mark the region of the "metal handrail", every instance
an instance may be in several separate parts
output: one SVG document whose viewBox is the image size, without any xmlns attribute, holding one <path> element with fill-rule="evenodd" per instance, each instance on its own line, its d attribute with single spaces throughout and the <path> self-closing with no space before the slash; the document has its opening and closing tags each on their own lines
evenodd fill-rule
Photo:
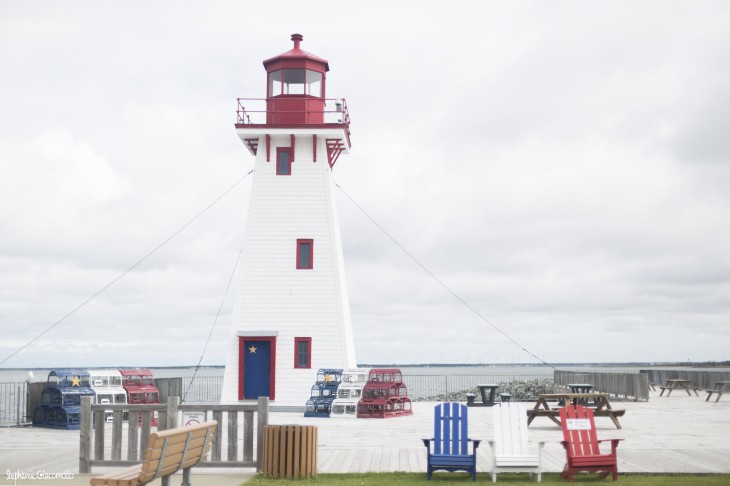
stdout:
<svg viewBox="0 0 730 486">
<path fill-rule="evenodd" d="M 236 125 L 262 125 L 266 124 L 266 118 L 269 114 L 274 112 L 266 109 L 266 98 L 237 98 Z M 276 110 L 277 114 L 293 113 L 298 114 L 307 114 L 306 119 L 315 114 L 325 116 L 337 116 L 337 122 L 326 122 L 326 124 L 332 124 L 343 125 L 349 132 L 350 118 L 345 98 L 324 98 L 325 104 L 328 102 L 333 102 L 336 108 L 333 110 Z M 251 109 L 252 104 L 256 107 L 256 105 L 263 105 L 263 109 Z M 248 109 L 245 105 L 249 105 Z"/>
</svg>

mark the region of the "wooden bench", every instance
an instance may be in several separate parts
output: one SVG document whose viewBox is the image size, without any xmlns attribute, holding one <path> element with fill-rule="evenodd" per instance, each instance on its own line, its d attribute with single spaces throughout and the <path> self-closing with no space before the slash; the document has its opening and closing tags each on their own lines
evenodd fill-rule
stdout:
<svg viewBox="0 0 730 486">
<path fill-rule="evenodd" d="M 609 417 L 615 425 L 617 429 L 622 429 L 619 420 L 618 422 L 618 417 L 622 417 L 626 411 L 625 409 L 593 409 L 594 413 L 594 416 L 599 417 Z"/>
<path fill-rule="evenodd" d="M 209 451 L 216 434 L 217 421 L 209 421 L 198 425 L 167 430 L 150 434 L 147 449 L 142 463 L 110 474 L 91 478 L 90 486 L 133 486 L 144 485 L 160 477 L 163 486 L 169 486 L 169 477 L 179 470 L 183 470 L 183 486 L 190 486 L 190 469 L 204 460 Z"/>
<path fill-rule="evenodd" d="M 667 397 L 669 396 L 673 390 L 685 390 L 690 397 L 691 395 L 690 391 L 694 392 L 696 396 L 700 396 L 698 394 L 699 388 L 694 386 L 686 387 L 661 386 L 660 387 L 660 396 L 663 396 L 664 391 L 668 391 Z"/>
<path fill-rule="evenodd" d="M 609 409 L 595 410 L 594 408 L 594 416 L 613 417 L 621 417 L 625 414 L 626 410 L 624 409 Z"/>
<path fill-rule="evenodd" d="M 531 409 L 527 408 L 526 411 L 528 419 L 528 425 L 533 421 L 535 417 L 548 417 L 559 425 L 561 424 L 557 419 L 559 416 L 559 408 L 549 409 Z"/>
</svg>

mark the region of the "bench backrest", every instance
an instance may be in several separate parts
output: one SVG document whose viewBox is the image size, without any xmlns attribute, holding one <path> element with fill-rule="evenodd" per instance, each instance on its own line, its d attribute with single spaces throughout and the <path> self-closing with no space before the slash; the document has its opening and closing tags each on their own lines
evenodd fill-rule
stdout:
<svg viewBox="0 0 730 486">
<path fill-rule="evenodd" d="M 172 429 L 152 433 L 149 438 L 148 447 L 145 453 L 139 479 L 142 483 L 150 481 L 154 478 L 167 476 L 172 474 L 178 470 L 193 467 L 203 460 L 208 453 L 215 437 L 217 426 L 217 421 L 209 421 L 198 425 Z"/>
<path fill-rule="evenodd" d="M 594 414 L 592 409 L 579 405 L 567 406 L 560 409 L 560 417 L 564 440 L 567 444 L 566 451 L 570 457 L 591 456 L 600 455 L 599 447 L 594 419 Z"/>
<path fill-rule="evenodd" d="M 505 402 L 493 408 L 495 451 L 496 456 L 521 456 L 528 455 L 528 433 L 526 409 L 523 404 L 509 402 Z"/>
<path fill-rule="evenodd" d="M 449 402 L 435 406 L 434 411 L 434 454 L 453 455 L 468 455 L 468 410 L 466 405 L 453 402 Z"/>
</svg>

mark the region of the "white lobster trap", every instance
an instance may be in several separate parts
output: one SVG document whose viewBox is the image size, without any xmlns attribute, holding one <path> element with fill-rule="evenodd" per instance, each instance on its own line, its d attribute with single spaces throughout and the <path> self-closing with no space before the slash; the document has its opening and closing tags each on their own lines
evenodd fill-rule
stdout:
<svg viewBox="0 0 730 486">
<path fill-rule="evenodd" d="M 331 417 L 336 417 L 357 418 L 357 407 L 362 395 L 362 391 L 368 379 L 369 369 L 365 368 L 356 368 L 354 369 L 345 369 L 342 374 L 342 378 L 339 386 L 337 390 L 337 398 L 332 402 Z"/>
</svg>

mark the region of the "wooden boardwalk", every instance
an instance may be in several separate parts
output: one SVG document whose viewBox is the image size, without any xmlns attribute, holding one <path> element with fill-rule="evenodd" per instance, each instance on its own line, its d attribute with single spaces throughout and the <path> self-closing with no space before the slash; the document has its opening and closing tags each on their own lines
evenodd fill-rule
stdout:
<svg viewBox="0 0 730 486">
<path fill-rule="evenodd" d="M 730 473 L 730 405 L 730 401 L 706 402 L 702 393 L 700 397 L 676 395 L 659 397 L 657 392 L 652 392 L 649 402 L 615 401 L 614 407 L 628 410 L 621 420 L 622 429 L 618 430 L 607 416 L 596 418 L 599 439 L 622 438 L 618 451 L 619 471 L 638 473 Z M 319 472 L 409 471 L 426 472 L 425 449 L 420 439 L 433 437 L 433 403 L 415 402 L 413 406 L 414 415 L 387 419 L 351 419 L 303 418 L 301 414 L 285 413 L 270 414 L 271 423 L 278 424 L 293 423 L 318 426 L 319 440 Z M 536 418 L 529 428 L 531 440 L 547 440 L 543 453 L 544 471 L 549 472 L 560 472 L 565 462 L 565 455 L 560 443 L 562 431 L 547 418 Z M 492 436 L 492 412 L 490 408 L 469 408 L 470 437 L 483 440 L 478 450 L 478 470 L 483 473 L 491 468 L 491 451 L 487 442 Z"/>
<path fill-rule="evenodd" d="M 618 451 L 620 473 L 730 473 L 730 399 L 706 402 L 703 392 L 699 397 L 677 394 L 661 397 L 653 391 L 648 402 L 613 402 L 615 407 L 628 409 L 621 419 L 622 429 L 617 430 L 608 417 L 596 418 L 600 438 L 623 438 Z M 319 437 L 318 469 L 321 473 L 399 471 L 425 472 L 425 449 L 420 439 L 432 436 L 434 403 L 415 402 L 412 416 L 387 419 L 357 419 L 305 418 L 299 413 L 272 412 L 269 419 L 272 424 L 317 425 Z M 5 471 L 44 471 L 48 473 L 73 472 L 77 477 L 78 484 L 89 484 L 78 477 L 79 432 L 28 427 L 0 429 L 0 468 L 5 479 Z M 530 427 L 531 440 L 547 440 L 543 456 L 545 472 L 560 472 L 564 464 L 564 453 L 560 444 L 561 430 L 546 418 L 537 418 Z M 487 472 L 491 465 L 491 450 L 486 442 L 491 438 L 492 416 L 491 408 L 469 408 L 470 435 L 483 441 L 478 451 L 478 471 Z M 199 474 L 222 473 L 222 480 L 228 474 L 231 481 L 239 481 L 253 470 L 217 470 L 200 470 Z M 77 482 L 60 480 L 39 482 L 44 485 L 59 484 L 70 486 Z"/>
</svg>

